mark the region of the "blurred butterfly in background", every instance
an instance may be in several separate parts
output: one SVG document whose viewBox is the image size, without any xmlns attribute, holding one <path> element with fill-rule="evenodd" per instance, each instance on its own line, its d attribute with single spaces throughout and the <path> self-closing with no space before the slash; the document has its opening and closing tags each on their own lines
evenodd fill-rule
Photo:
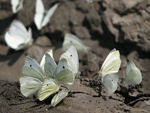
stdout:
<svg viewBox="0 0 150 113">
<path fill-rule="evenodd" d="M 12 9 L 13 13 L 16 13 L 23 8 L 23 0 L 11 0 Z"/>
<path fill-rule="evenodd" d="M 86 53 L 87 54 L 90 49 L 90 48 L 83 43 L 78 37 L 72 34 L 68 33 L 66 33 L 64 39 L 63 45 L 63 49 L 64 53 L 72 44 L 74 46 L 78 53 L 79 54 L 84 53 L 82 54 Z"/>
<path fill-rule="evenodd" d="M 38 30 L 41 30 L 43 26 L 44 27 L 50 20 L 50 19 L 54 13 L 58 6 L 58 4 L 56 4 L 53 6 L 47 11 L 45 10 L 42 0 L 36 0 L 36 7 L 35 11 L 34 22 Z"/>
<path fill-rule="evenodd" d="M 135 85 L 136 84 L 140 84 L 142 81 L 142 76 L 141 71 L 137 68 L 133 62 L 134 61 L 129 61 L 127 65 L 125 77 L 125 81 L 127 85 L 131 85 L 131 84 Z"/>
<path fill-rule="evenodd" d="M 117 50 L 116 52 L 116 49 L 113 49 L 109 54 L 102 65 L 101 70 L 98 72 L 100 77 L 101 75 L 102 77 L 102 82 L 105 87 L 106 91 L 110 94 L 112 94 L 117 88 L 118 76 L 114 73 L 117 73 L 119 70 L 121 64 L 120 55 L 119 51 Z"/>
<path fill-rule="evenodd" d="M 16 20 L 14 20 L 11 24 L 9 29 L 5 34 L 5 41 L 9 47 L 17 51 L 22 49 L 26 49 L 28 47 L 32 45 L 33 41 L 31 28 L 28 29 L 28 32 L 25 27 L 20 21 Z"/>
</svg>

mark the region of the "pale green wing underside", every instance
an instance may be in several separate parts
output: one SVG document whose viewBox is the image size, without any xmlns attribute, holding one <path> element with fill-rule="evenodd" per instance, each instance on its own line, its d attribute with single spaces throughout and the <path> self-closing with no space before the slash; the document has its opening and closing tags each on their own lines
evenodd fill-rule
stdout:
<svg viewBox="0 0 150 113">
<path fill-rule="evenodd" d="M 49 78 L 45 79 L 45 80 L 43 84 L 38 93 L 39 100 L 41 101 L 47 98 L 52 94 L 58 91 L 59 89 L 59 87 L 55 81 L 56 80 L 50 79 L 52 78 Z"/>
<path fill-rule="evenodd" d="M 117 87 L 118 77 L 116 74 L 108 74 L 110 75 L 106 75 L 103 79 L 102 77 L 102 82 L 105 87 L 105 88 L 108 93 L 108 94 L 112 94 L 116 91 Z"/>
<path fill-rule="evenodd" d="M 142 79 L 142 75 L 141 72 L 135 65 L 132 61 L 130 61 L 127 66 L 126 72 L 125 81 L 128 85 L 134 84 L 138 84 L 141 83 Z"/>
<path fill-rule="evenodd" d="M 74 76 L 72 72 L 73 71 L 68 70 L 70 69 L 66 69 L 62 71 L 55 76 L 55 80 L 60 84 L 67 85 L 72 85 L 74 81 Z"/>
<path fill-rule="evenodd" d="M 32 56 L 27 55 L 25 61 L 25 65 L 23 66 L 28 66 L 33 68 L 38 71 L 39 71 L 39 74 L 40 72 L 43 76 L 44 73 L 40 66 L 36 61 L 36 60 L 31 57 Z"/>
<path fill-rule="evenodd" d="M 74 81 L 74 75 L 72 71 L 71 71 L 68 63 L 66 59 L 62 58 L 59 62 L 55 72 L 55 77 L 54 77 L 56 81 L 60 84 L 67 85 L 72 85 Z"/>
<path fill-rule="evenodd" d="M 45 56 L 45 62 L 46 62 L 44 66 L 45 76 L 52 78 L 54 75 L 55 70 L 57 65 L 56 64 L 53 58 L 52 56 L 51 58 L 51 55 L 47 53 L 45 54 L 46 58 Z"/>
<path fill-rule="evenodd" d="M 20 83 L 20 89 L 22 94 L 27 97 L 33 94 L 38 91 L 41 86 L 42 86 L 42 82 L 39 80 L 35 78 L 29 77 L 22 77 L 19 79 Z"/>
<path fill-rule="evenodd" d="M 51 105 L 54 107 L 62 100 L 68 95 L 69 90 L 63 90 L 61 91 L 53 97 L 52 102 L 51 100 Z"/>
<path fill-rule="evenodd" d="M 27 77 L 31 77 L 39 79 L 41 81 L 43 81 L 43 75 L 38 71 L 32 67 L 27 66 L 23 66 L 22 71 L 23 75 Z"/>
<path fill-rule="evenodd" d="M 78 55 L 76 50 L 72 45 L 66 52 L 61 55 L 60 60 L 63 58 L 67 60 L 69 64 L 71 70 L 75 73 L 77 73 L 79 68 L 79 62 Z"/>
</svg>

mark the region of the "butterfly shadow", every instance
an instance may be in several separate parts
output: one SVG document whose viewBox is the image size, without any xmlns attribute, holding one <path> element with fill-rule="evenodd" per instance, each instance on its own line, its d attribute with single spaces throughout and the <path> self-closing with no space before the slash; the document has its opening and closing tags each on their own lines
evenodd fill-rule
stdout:
<svg viewBox="0 0 150 113">
<path fill-rule="evenodd" d="M 17 16 L 17 14 L 14 14 L 10 16 L 1 20 L 0 21 L 0 26 L 1 26 L 0 30 L 0 34 L 3 34 L 8 27 L 11 23 Z"/>
<path fill-rule="evenodd" d="M 17 51 L 14 50 L 10 48 L 8 51 L 7 55 L 0 55 L 0 62 L 3 62 L 9 60 L 8 65 L 8 66 L 12 66 L 20 57 L 23 53 L 23 50 Z"/>
</svg>

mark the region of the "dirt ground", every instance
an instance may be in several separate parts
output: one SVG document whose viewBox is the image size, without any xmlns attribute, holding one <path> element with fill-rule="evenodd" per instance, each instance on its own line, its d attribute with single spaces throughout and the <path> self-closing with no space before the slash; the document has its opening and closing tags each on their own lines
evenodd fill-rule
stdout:
<svg viewBox="0 0 150 113">
<path fill-rule="evenodd" d="M 59 1 L 59 6 L 55 13 L 47 25 L 40 31 L 37 30 L 33 20 L 35 11 L 35 0 L 24 0 L 23 4 L 23 8 L 19 13 L 14 15 L 11 10 L 11 5 L 9 0 L 0 0 L 0 113 L 35 113 L 47 112 L 54 113 L 120 113 L 124 112 L 133 113 L 149 113 L 150 109 L 150 69 L 150 0 L 112 0 L 101 0 L 97 2 L 89 3 L 84 2 L 84 0 L 43 0 L 45 8 L 47 9 Z M 51 98 L 50 97 L 44 101 L 39 101 L 36 94 L 27 98 L 21 94 L 20 89 L 19 78 L 23 76 L 22 72 L 22 68 L 24 64 L 26 55 L 28 54 L 35 58 L 39 62 L 44 54 L 48 49 L 52 48 L 54 52 L 54 58 L 57 63 L 62 52 L 62 45 L 64 34 L 68 32 L 77 35 L 85 44 L 91 48 L 91 51 L 86 55 L 79 55 L 80 67 L 81 75 L 76 78 L 73 85 L 69 87 L 70 91 L 67 97 L 54 108 L 50 106 Z M 119 78 L 118 87 L 115 93 L 109 96 L 101 82 L 101 78 L 98 77 L 98 71 L 107 55 L 114 48 L 120 51 L 121 57 L 121 67 L 118 73 Z M 31 27 L 33 32 L 34 44 L 24 51 L 14 51 L 5 44 L 4 37 L 5 33 L 8 29 L 10 24 L 15 19 L 20 20 L 27 28 Z M 128 60 L 132 60 L 139 69 L 141 70 L 143 79 L 141 84 L 133 86 L 127 86 L 124 82 L 125 71 Z M 94 64 L 93 60 L 97 63 L 98 67 Z"/>
</svg>

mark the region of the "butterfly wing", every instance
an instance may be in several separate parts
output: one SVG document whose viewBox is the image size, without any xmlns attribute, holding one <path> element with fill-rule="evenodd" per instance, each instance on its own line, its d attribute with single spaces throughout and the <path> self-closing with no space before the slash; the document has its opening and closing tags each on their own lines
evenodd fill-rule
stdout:
<svg viewBox="0 0 150 113">
<path fill-rule="evenodd" d="M 60 84 L 67 85 L 72 85 L 74 81 L 74 75 L 70 68 L 70 67 L 66 59 L 62 58 L 59 62 L 57 67 L 55 71 L 55 75 L 54 73 L 55 76 L 54 77 L 56 81 Z"/>
<path fill-rule="evenodd" d="M 11 0 L 12 9 L 13 13 L 17 13 L 21 8 L 22 10 L 23 4 L 23 0 Z"/>
<path fill-rule="evenodd" d="M 33 94 L 39 90 L 39 89 L 42 85 L 42 83 L 39 79 L 31 77 L 22 77 L 19 79 L 20 83 L 20 89 L 22 94 L 27 97 Z"/>
<path fill-rule="evenodd" d="M 45 60 L 46 61 L 44 67 L 45 74 L 46 76 L 51 78 L 54 77 L 54 73 L 57 65 L 56 64 L 53 58 L 52 56 L 51 58 L 51 55 L 47 53 L 44 55 L 46 55 Z"/>
<path fill-rule="evenodd" d="M 53 55 L 52 49 L 50 49 L 47 51 L 46 52 L 43 56 L 41 61 L 40 64 L 40 65 L 44 71 L 45 58 L 47 56 L 45 54 L 48 53 L 54 60 Z"/>
<path fill-rule="evenodd" d="M 102 82 L 105 87 L 106 91 L 110 94 L 112 94 L 116 91 L 117 87 L 118 77 L 116 74 L 111 74 L 107 75 L 102 78 Z"/>
<path fill-rule="evenodd" d="M 116 51 L 116 49 L 113 49 L 109 54 L 102 65 L 101 70 L 99 72 L 100 75 L 104 76 L 108 74 L 117 73 L 119 69 L 121 64 L 120 55 L 119 51 Z"/>
<path fill-rule="evenodd" d="M 38 79 L 43 80 L 42 78 L 43 78 L 43 74 L 44 74 L 43 70 L 41 68 L 40 65 L 37 63 L 36 60 L 34 59 L 31 56 L 27 55 L 25 60 L 25 64 L 24 64 L 23 70 L 22 70 L 24 74 L 27 75 L 27 73 L 32 73 L 33 72 L 33 74 L 35 74 L 35 73 L 39 73 L 39 75 L 37 76 L 36 78 L 38 77 Z M 36 72 L 34 71 L 34 72 L 32 71 L 33 69 L 36 70 Z M 29 69 L 29 70 L 24 70 L 24 69 Z M 30 69 L 29 69 L 30 68 Z M 27 72 L 28 71 L 28 72 Z M 33 75 L 34 76 L 34 75 Z M 39 77 L 38 76 L 39 76 Z"/>
<path fill-rule="evenodd" d="M 42 0 L 36 0 L 36 7 L 35 11 L 34 22 L 38 30 L 40 30 L 42 27 L 42 21 L 45 11 L 45 10 Z"/>
<path fill-rule="evenodd" d="M 75 47 L 78 53 L 88 53 L 88 52 L 90 48 L 86 46 L 85 45 L 79 38 L 72 34 L 68 33 L 66 33 L 65 36 L 63 44 L 63 51 L 66 52 L 64 51 L 68 50 L 68 48 L 72 45 Z"/>
<path fill-rule="evenodd" d="M 142 75 L 141 72 L 135 65 L 131 60 L 130 62 L 128 62 L 126 71 L 125 82 L 129 85 L 133 84 L 137 84 L 141 83 L 142 79 Z"/>
<path fill-rule="evenodd" d="M 56 81 L 50 78 L 49 78 L 45 79 L 45 80 L 43 84 L 38 93 L 39 100 L 41 101 L 47 98 L 48 97 L 52 94 L 58 91 L 59 90 L 59 86 L 57 85 Z"/>
<path fill-rule="evenodd" d="M 62 100 L 68 95 L 69 90 L 63 90 L 61 91 L 53 97 L 52 102 L 51 100 L 51 105 L 54 107 Z"/>
<path fill-rule="evenodd" d="M 50 8 L 47 12 L 44 18 L 43 17 L 42 26 L 43 28 L 50 20 L 50 19 L 54 13 L 58 6 L 58 4 L 56 4 Z"/>
<path fill-rule="evenodd" d="M 60 60 L 63 58 L 67 60 L 71 69 L 74 73 L 77 73 L 79 68 L 79 61 L 77 52 L 75 48 L 73 47 L 75 46 L 71 46 L 66 52 L 61 55 Z"/>
</svg>

